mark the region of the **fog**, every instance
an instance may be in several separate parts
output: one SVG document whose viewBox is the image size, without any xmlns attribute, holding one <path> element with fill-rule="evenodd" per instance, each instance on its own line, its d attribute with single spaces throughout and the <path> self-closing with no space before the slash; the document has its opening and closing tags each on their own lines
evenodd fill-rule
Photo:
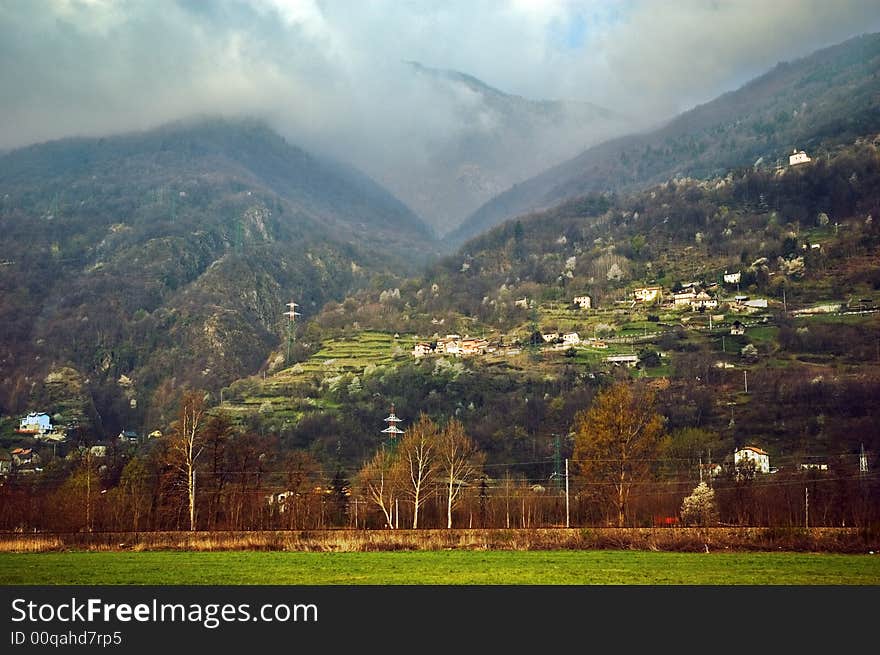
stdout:
<svg viewBox="0 0 880 655">
<path fill-rule="evenodd" d="M 776 65 L 859 34 L 880 31 L 880 4 L 866 0 L 682 1 L 672 3 L 579 1 L 444 2 L 275 0 L 158 0 L 154 2 L 127 0 L 0 1 L 0 150 L 71 135 L 101 135 L 146 128 L 195 114 L 252 115 L 263 118 L 296 144 L 349 161 L 391 189 L 442 232 L 451 228 L 478 204 L 517 181 L 623 130 L 643 129 L 738 86 Z M 411 66 L 406 61 L 466 73 L 507 94 L 494 105 L 483 91 Z M 565 101 L 551 120 L 534 114 L 536 105 L 522 106 L 522 99 Z M 610 111 L 600 114 L 573 103 L 589 103 Z"/>
</svg>

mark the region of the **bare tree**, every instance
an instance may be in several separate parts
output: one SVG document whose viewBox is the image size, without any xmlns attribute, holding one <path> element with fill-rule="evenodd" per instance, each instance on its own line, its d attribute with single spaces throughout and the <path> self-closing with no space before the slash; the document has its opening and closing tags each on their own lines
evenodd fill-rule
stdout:
<svg viewBox="0 0 880 655">
<path fill-rule="evenodd" d="M 452 528 L 452 516 L 453 510 L 461 501 L 464 491 L 480 474 L 484 457 L 470 437 L 465 434 L 463 426 L 459 421 L 452 419 L 442 432 L 439 441 L 439 465 L 442 481 L 447 494 L 447 528 Z"/>
<path fill-rule="evenodd" d="M 419 419 L 404 435 L 397 447 L 398 458 L 397 463 L 408 483 L 404 493 L 411 498 L 414 507 L 412 528 L 418 529 L 419 509 L 427 501 L 426 488 L 436 469 L 435 452 L 439 436 L 438 426 L 422 413 Z"/>
<path fill-rule="evenodd" d="M 395 455 L 390 449 L 384 447 L 379 449 L 370 461 L 366 463 L 359 473 L 358 477 L 360 485 L 367 496 L 382 511 L 388 528 L 394 529 L 393 513 L 394 509 L 394 499 L 400 487 L 399 469 L 395 464 Z"/>
<path fill-rule="evenodd" d="M 178 418 L 173 427 L 173 431 L 170 437 L 169 453 L 173 459 L 173 464 L 185 477 L 185 483 L 188 499 L 189 523 L 189 530 L 195 530 L 196 484 L 196 462 L 205 445 L 203 433 L 206 411 L 204 393 L 199 391 L 190 391 L 185 393 L 182 399 Z"/>
</svg>

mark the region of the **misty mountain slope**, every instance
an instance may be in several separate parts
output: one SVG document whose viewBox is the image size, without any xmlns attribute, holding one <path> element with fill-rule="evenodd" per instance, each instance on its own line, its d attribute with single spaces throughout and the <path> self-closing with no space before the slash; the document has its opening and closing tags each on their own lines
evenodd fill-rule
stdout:
<svg viewBox="0 0 880 655">
<path fill-rule="evenodd" d="M 352 228 L 364 231 L 356 236 L 359 241 L 371 241 L 380 245 L 400 240 L 401 244 L 419 244 L 431 239 L 431 230 L 412 211 L 386 190 L 363 174 L 348 165 L 319 158 L 289 143 L 258 120 L 206 119 L 176 122 L 147 132 L 97 139 L 68 139 L 24 148 L 14 152 L 0 170 L 0 183 L 27 186 L 31 180 L 40 185 L 53 176 L 60 185 L 87 173 L 95 175 L 153 174 L 171 185 L 179 175 L 181 166 L 187 174 L 215 174 L 220 171 L 253 185 L 272 191 L 315 219 L 344 239 L 353 239 Z M 55 189 L 63 199 L 66 189 Z"/>
<path fill-rule="evenodd" d="M 430 232 L 404 206 L 367 179 L 339 165 L 325 164 L 287 143 L 256 122 L 204 121 L 165 127 L 145 133 L 98 139 L 71 139 L 15 150 L 0 159 L 0 261 L 0 319 L 4 326 L 0 340 L 0 405 L 3 413 L 24 411 L 44 396 L 45 379 L 60 367 L 69 367 L 81 375 L 102 416 L 83 416 L 112 430 L 176 401 L 180 388 L 195 386 L 213 389 L 258 369 L 285 338 L 285 303 L 295 299 L 304 317 L 379 276 L 417 269 L 430 254 Z"/>
<path fill-rule="evenodd" d="M 429 68 L 416 62 L 408 62 L 410 87 L 422 94 L 432 106 L 421 130 L 417 151 L 404 162 L 399 162 L 378 178 L 442 234 L 453 229 L 476 208 L 508 187 L 572 156 L 593 143 L 632 130 L 634 125 L 627 117 L 587 102 L 533 100 L 501 91 L 472 76 L 456 71 Z"/>
<path fill-rule="evenodd" d="M 857 135 L 880 130 L 880 34 L 860 36 L 793 62 L 778 64 L 774 69 L 738 89 L 684 113 L 660 129 L 643 134 L 629 135 L 597 145 L 568 161 L 511 188 L 485 204 L 447 238 L 452 247 L 505 220 L 533 210 L 551 207 L 565 200 L 586 193 L 636 189 L 677 177 L 707 178 L 733 168 L 777 161 L 787 165 L 787 156 L 794 148 L 810 150 L 852 140 Z"/>
</svg>

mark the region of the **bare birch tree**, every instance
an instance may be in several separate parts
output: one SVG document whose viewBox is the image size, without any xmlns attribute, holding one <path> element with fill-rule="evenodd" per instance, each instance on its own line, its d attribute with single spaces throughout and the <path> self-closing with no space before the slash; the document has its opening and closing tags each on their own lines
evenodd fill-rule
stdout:
<svg viewBox="0 0 880 655">
<path fill-rule="evenodd" d="M 398 464 L 408 483 L 404 492 L 413 502 L 413 529 L 418 529 L 419 510 L 427 499 L 426 489 L 436 470 L 436 457 L 435 453 L 440 435 L 437 425 L 422 413 L 419 419 L 404 435 L 397 447 Z"/>
<path fill-rule="evenodd" d="M 203 450 L 205 445 L 203 431 L 206 414 L 204 393 L 199 391 L 190 391 L 185 393 L 182 399 L 178 418 L 173 427 L 173 432 L 170 438 L 169 453 L 173 459 L 173 464 L 185 477 L 185 484 L 187 492 L 190 530 L 195 530 L 196 486 L 196 461 Z"/>
<path fill-rule="evenodd" d="M 394 500 L 399 490 L 399 468 L 395 466 L 395 454 L 389 449 L 384 447 L 379 449 L 371 460 L 365 464 L 359 473 L 358 478 L 362 489 L 366 496 L 382 511 L 388 528 L 394 529 L 393 513 L 394 509 Z"/>
<path fill-rule="evenodd" d="M 480 474 L 484 457 L 470 437 L 466 435 L 462 423 L 453 419 L 447 425 L 440 435 L 438 456 L 442 482 L 445 488 L 447 499 L 447 528 L 452 528 L 452 517 L 454 508 L 459 504 L 465 491 Z"/>
</svg>

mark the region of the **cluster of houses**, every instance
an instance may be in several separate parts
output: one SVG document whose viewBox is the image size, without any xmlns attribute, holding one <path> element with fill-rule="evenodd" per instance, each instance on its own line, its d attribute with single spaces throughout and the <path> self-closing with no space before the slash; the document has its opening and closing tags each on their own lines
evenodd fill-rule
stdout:
<svg viewBox="0 0 880 655">
<path fill-rule="evenodd" d="M 745 469 L 751 469 L 755 475 L 764 475 L 777 473 L 779 468 L 771 466 L 769 453 L 756 445 L 746 445 L 736 449 L 732 456 L 728 455 L 724 460 L 724 464 L 716 463 L 703 464 L 701 473 L 711 479 L 721 475 L 726 469 L 737 478 L 743 477 Z M 796 465 L 796 469 L 803 472 L 815 471 L 826 472 L 830 469 L 827 462 L 815 459 L 807 458 L 808 461 L 802 461 Z M 868 473 L 868 460 L 863 447 L 859 460 L 859 471 Z"/>
<path fill-rule="evenodd" d="M 478 355 L 484 355 L 499 352 L 509 355 L 518 355 L 521 351 L 518 345 L 505 346 L 499 342 L 491 342 L 484 338 L 479 337 L 461 336 L 457 334 L 448 334 L 444 337 L 437 337 L 431 341 L 420 341 L 415 344 L 411 354 L 417 359 L 432 355 L 450 355 L 456 357 L 464 357 Z M 560 333 L 556 332 L 550 332 L 540 334 L 544 343 L 556 349 L 565 349 L 583 343 L 588 343 L 598 348 L 604 348 L 608 346 L 597 339 L 582 340 L 577 332 Z"/>
<path fill-rule="evenodd" d="M 17 447 L 8 452 L 0 449 L 0 476 L 5 476 L 10 474 L 13 470 L 25 474 L 38 472 L 42 471 L 40 455 L 30 448 Z"/>
<path fill-rule="evenodd" d="M 476 355 L 481 355 L 493 352 L 497 349 L 496 345 L 492 344 L 486 339 L 478 337 L 463 336 L 456 334 L 450 334 L 432 341 L 421 341 L 415 344 L 412 355 L 417 359 L 428 355 L 445 354 L 458 357 Z"/>
<path fill-rule="evenodd" d="M 53 424 L 50 415 L 44 412 L 31 412 L 20 419 L 15 433 L 28 437 L 40 443 L 56 446 L 67 442 L 67 429 Z M 42 472 L 41 459 L 36 447 L 32 447 L 33 442 L 29 441 L 24 445 L 18 446 L 9 451 L 0 450 L 0 477 L 4 477 L 13 472 L 23 474 Z M 117 446 L 136 446 L 141 440 L 137 432 L 130 430 L 122 430 L 116 438 Z M 107 457 L 109 444 L 95 444 L 86 447 L 85 453 L 93 457 L 100 458 Z M 161 436 L 158 431 L 150 434 L 150 437 Z"/>
<path fill-rule="evenodd" d="M 706 285 L 695 282 L 690 282 L 682 285 L 681 289 L 667 295 L 661 286 L 636 287 L 633 291 L 631 305 L 642 304 L 656 304 L 666 309 L 673 310 L 687 310 L 703 312 L 709 310 L 716 310 L 720 304 L 717 291 L 719 286 L 716 282 Z M 768 308 L 768 302 L 766 298 L 752 298 L 747 295 L 736 294 L 732 299 L 725 300 L 729 305 L 732 311 L 745 314 L 757 312 Z M 724 273 L 725 284 L 738 284 L 741 273 Z"/>
</svg>

